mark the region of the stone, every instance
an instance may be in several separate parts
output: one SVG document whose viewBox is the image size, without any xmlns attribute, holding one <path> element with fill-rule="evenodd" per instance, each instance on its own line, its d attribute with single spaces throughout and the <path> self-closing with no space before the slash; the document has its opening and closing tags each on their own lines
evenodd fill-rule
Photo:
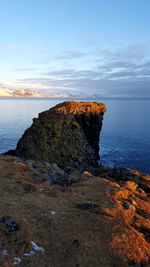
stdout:
<svg viewBox="0 0 150 267">
<path fill-rule="evenodd" d="M 128 199 L 132 193 L 128 190 L 122 187 L 119 188 L 118 187 L 116 191 L 115 191 L 113 196 L 114 200 Z"/>
<path fill-rule="evenodd" d="M 74 171 L 69 175 L 69 179 L 70 183 L 75 183 L 81 180 L 82 176 L 80 172 L 81 171 Z"/>
<path fill-rule="evenodd" d="M 114 167 L 110 172 L 110 176 L 116 180 L 121 181 L 128 181 L 130 176 L 131 176 L 131 171 L 127 168 L 122 168 Z"/>
<path fill-rule="evenodd" d="M 44 112 L 40 113 L 38 118 L 34 118 L 31 127 L 27 129 L 19 141 L 15 153 L 16 155 L 25 159 L 29 159 L 41 161 L 46 161 L 50 163 L 56 163 L 58 167 L 69 172 L 75 169 L 86 170 L 90 170 L 99 165 L 100 156 L 99 155 L 99 138 L 103 119 L 103 115 L 106 110 L 106 105 L 96 102 L 78 102 L 70 101 L 64 102 Z"/>
<path fill-rule="evenodd" d="M 0 218 L 0 224 L 4 227 L 4 231 L 6 234 L 10 234 L 15 232 L 19 230 L 20 223 L 18 219 L 12 216 L 4 216 Z"/>
<path fill-rule="evenodd" d="M 93 209 L 98 208 L 98 205 L 94 203 L 86 202 L 88 203 L 77 203 L 76 202 L 75 207 L 82 210 L 89 210 Z"/>
<path fill-rule="evenodd" d="M 123 185 L 124 187 L 132 191 L 133 192 L 135 192 L 138 186 L 135 182 L 130 181 L 126 181 Z"/>
<path fill-rule="evenodd" d="M 93 174 L 91 172 L 85 171 L 83 172 L 83 176 L 91 178 L 92 176 L 93 178 Z"/>
<path fill-rule="evenodd" d="M 129 209 L 131 205 L 129 205 L 131 204 L 127 202 L 123 202 L 122 206 L 126 209 Z"/>
</svg>

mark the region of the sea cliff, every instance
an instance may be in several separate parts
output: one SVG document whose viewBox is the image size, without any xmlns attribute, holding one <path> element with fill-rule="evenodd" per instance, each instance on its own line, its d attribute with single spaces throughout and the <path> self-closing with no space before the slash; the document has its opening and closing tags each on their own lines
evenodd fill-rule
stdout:
<svg viewBox="0 0 150 267">
<path fill-rule="evenodd" d="M 44 112 L 40 113 L 38 119 L 33 119 L 33 123 L 31 127 L 27 129 L 17 145 L 16 151 L 16 155 L 27 159 L 42 160 L 51 163 L 56 163 L 61 168 L 67 170 L 78 169 L 83 170 L 96 167 L 100 158 L 99 155 L 99 138 L 102 125 L 103 115 L 106 110 L 106 108 L 104 104 L 93 102 L 75 102 L 64 102 Z"/>
<path fill-rule="evenodd" d="M 103 118 L 106 108 L 104 104 L 89 102 L 64 102 L 51 109 L 40 114 L 38 118 L 33 120 L 32 126 L 27 129 L 18 143 L 16 150 L 0 157 L 0 193 L 1 197 L 0 214 L 0 266 L 8 267 L 13 265 L 32 267 L 87 267 L 103 267 L 149 266 L 150 258 L 150 177 L 133 170 L 125 168 L 118 168 L 110 169 L 99 164 L 99 139 Z"/>
</svg>

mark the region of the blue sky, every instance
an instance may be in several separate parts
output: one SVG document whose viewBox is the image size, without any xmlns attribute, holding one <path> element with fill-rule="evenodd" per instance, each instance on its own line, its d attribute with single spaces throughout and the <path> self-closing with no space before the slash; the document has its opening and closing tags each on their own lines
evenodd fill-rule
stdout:
<svg viewBox="0 0 150 267">
<path fill-rule="evenodd" d="M 1 17 L 0 30 L 1 41 L 0 44 L 0 86 L 15 89 L 32 89 L 53 92 L 69 92 L 74 94 L 85 93 L 91 94 L 95 93 L 105 96 L 127 95 L 150 96 L 150 20 L 149 16 L 150 12 L 150 0 L 144 0 L 59 0 L 3 0 L 0 4 Z"/>
</svg>

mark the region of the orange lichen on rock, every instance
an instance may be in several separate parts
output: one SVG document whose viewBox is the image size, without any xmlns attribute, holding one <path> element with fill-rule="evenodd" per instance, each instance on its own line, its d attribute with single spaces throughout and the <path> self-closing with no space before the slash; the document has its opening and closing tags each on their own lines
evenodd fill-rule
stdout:
<svg viewBox="0 0 150 267">
<path fill-rule="evenodd" d="M 113 235 L 112 240 L 110 243 L 111 248 L 114 248 L 122 257 L 126 257 L 128 258 L 130 263 L 137 263 L 137 264 L 141 262 L 149 263 L 150 259 L 150 246 L 143 237 L 143 235 L 132 228 L 132 229 L 123 228 L 122 231 L 122 233 L 114 234 Z M 119 233 L 119 228 L 118 231 Z"/>
<path fill-rule="evenodd" d="M 133 194 L 128 190 L 125 188 L 121 187 L 117 189 L 116 190 L 113 196 L 113 198 L 114 200 L 127 199 Z"/>
<path fill-rule="evenodd" d="M 135 182 L 127 181 L 123 184 L 124 187 L 132 191 L 133 192 L 135 192 L 138 186 Z"/>
<path fill-rule="evenodd" d="M 55 112 L 65 114 L 69 114 L 67 115 L 74 114 L 74 115 L 76 114 L 95 113 L 102 113 L 106 112 L 106 105 L 102 103 L 94 102 L 81 102 L 70 101 L 55 105 L 57 106 L 52 109 Z"/>
</svg>

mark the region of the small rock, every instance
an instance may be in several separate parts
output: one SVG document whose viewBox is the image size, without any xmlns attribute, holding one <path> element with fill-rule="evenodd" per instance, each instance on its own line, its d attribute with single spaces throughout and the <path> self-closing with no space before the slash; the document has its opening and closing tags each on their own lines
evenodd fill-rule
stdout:
<svg viewBox="0 0 150 267">
<path fill-rule="evenodd" d="M 110 176 L 114 178 L 116 180 L 122 181 L 122 180 L 126 181 L 130 179 L 128 179 L 131 175 L 131 171 L 129 169 L 125 168 L 119 168 L 115 167 L 111 170 L 110 175 Z"/>
<path fill-rule="evenodd" d="M 126 181 L 124 184 L 124 187 L 132 191 L 133 192 L 135 192 L 138 186 L 135 182 L 130 181 Z"/>
<path fill-rule="evenodd" d="M 19 257 L 15 257 L 14 260 L 13 265 L 19 265 L 21 262 L 21 258 Z"/>
<path fill-rule="evenodd" d="M 82 210 L 88 210 L 93 209 L 98 207 L 99 206 L 94 203 L 77 203 L 76 202 L 75 207 Z"/>
<path fill-rule="evenodd" d="M 140 188 L 139 187 L 138 192 L 145 195 L 146 197 L 146 194 L 144 190 Z"/>
<path fill-rule="evenodd" d="M 56 163 L 53 163 L 52 166 L 52 171 L 53 173 L 57 173 L 57 175 L 64 176 L 65 175 L 65 171 L 63 170 L 59 167 L 58 166 Z"/>
<path fill-rule="evenodd" d="M 2 252 L 2 257 L 5 258 L 9 255 L 9 253 L 7 249 L 4 249 Z"/>
<path fill-rule="evenodd" d="M 35 243 L 34 241 L 31 241 L 32 248 L 36 251 L 39 251 L 44 253 L 45 250 L 43 250 L 45 249 Z"/>
<path fill-rule="evenodd" d="M 115 200 L 126 199 L 128 199 L 131 193 L 130 191 L 122 187 L 118 188 L 117 189 L 114 193 L 114 196 L 113 196 Z"/>
<path fill-rule="evenodd" d="M 150 242 L 150 229 L 149 229 L 142 227 L 140 228 L 139 229 L 139 233 L 140 231 L 143 235 L 145 239 L 149 244 Z"/>
<path fill-rule="evenodd" d="M 24 253 L 24 257 L 25 256 L 29 257 L 35 255 L 36 252 L 32 250 L 29 252 Z"/>
<path fill-rule="evenodd" d="M 53 216 L 57 214 L 57 212 L 52 210 L 53 211 L 48 212 L 51 213 L 49 214 Z"/>
<path fill-rule="evenodd" d="M 0 225 L 1 223 L 4 227 L 4 230 L 6 234 L 10 234 L 17 231 L 19 229 L 20 223 L 18 219 L 12 216 L 4 216 L 0 218 Z"/>
<path fill-rule="evenodd" d="M 121 205 L 126 209 L 129 209 L 131 205 L 127 202 L 125 202 Z"/>
<path fill-rule="evenodd" d="M 134 200 L 131 201 L 131 202 L 133 206 L 137 206 L 138 205 L 136 201 Z"/>
<path fill-rule="evenodd" d="M 73 171 L 69 176 L 70 183 L 74 183 L 78 182 L 81 178 L 81 173 L 78 171 Z"/>
<path fill-rule="evenodd" d="M 80 245 L 80 243 L 78 239 L 74 239 L 76 240 L 73 240 L 73 244 L 77 249 Z"/>
<path fill-rule="evenodd" d="M 137 213 L 141 216 L 146 219 L 150 219 L 150 214 L 143 210 L 139 208 L 137 208 Z"/>
<path fill-rule="evenodd" d="M 93 175 L 91 172 L 85 171 L 84 170 L 83 175 L 87 177 L 92 177 Z"/>
</svg>

